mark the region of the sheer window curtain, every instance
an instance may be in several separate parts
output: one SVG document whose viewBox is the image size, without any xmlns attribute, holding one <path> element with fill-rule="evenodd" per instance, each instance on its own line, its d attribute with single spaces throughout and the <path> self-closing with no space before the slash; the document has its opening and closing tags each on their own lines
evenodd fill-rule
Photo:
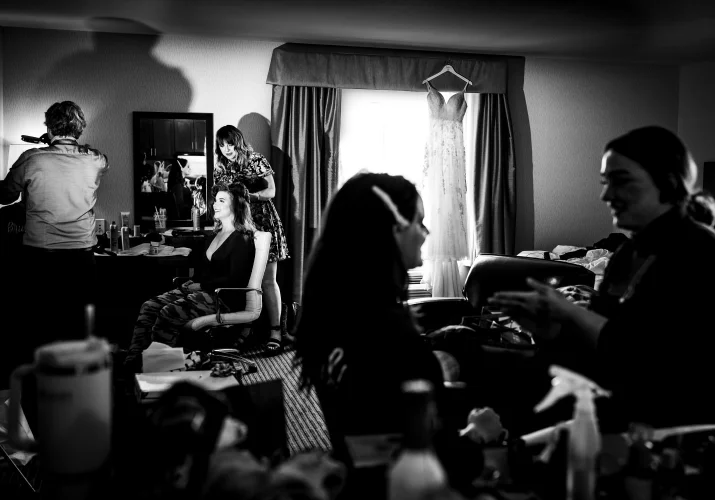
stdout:
<svg viewBox="0 0 715 500">
<path fill-rule="evenodd" d="M 340 159 L 338 182 L 339 186 L 353 175 L 362 170 L 402 175 L 420 187 L 423 179 L 425 145 L 429 123 L 427 92 L 414 92 L 354 89 L 344 89 L 341 100 Z M 459 262 L 459 273 L 462 287 L 474 255 L 478 254 L 478 243 L 476 233 L 475 206 L 469 201 L 474 199 L 475 148 L 478 113 L 478 94 L 467 93 L 465 97 L 469 107 L 463 121 L 468 191 L 464 194 L 468 207 L 467 221 L 470 258 Z M 456 92 L 441 92 L 447 101 Z M 430 263 L 426 263 L 423 269 L 415 271 L 418 276 L 428 269 Z"/>
</svg>

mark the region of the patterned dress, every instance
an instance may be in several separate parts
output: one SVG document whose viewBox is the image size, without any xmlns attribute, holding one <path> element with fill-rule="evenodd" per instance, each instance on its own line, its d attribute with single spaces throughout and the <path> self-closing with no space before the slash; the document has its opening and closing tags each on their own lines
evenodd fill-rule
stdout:
<svg viewBox="0 0 715 500">
<path fill-rule="evenodd" d="M 251 201 L 250 206 L 253 222 L 258 230 L 272 233 L 272 237 L 269 255 L 269 262 L 283 261 L 289 257 L 287 242 L 282 224 L 273 201 L 269 200 Z M 251 186 L 255 184 L 257 179 L 266 177 L 270 175 L 274 175 L 274 171 L 265 157 L 258 152 L 251 152 L 248 165 L 240 170 L 234 161 L 225 168 L 217 163 L 213 171 L 214 184 L 224 184 L 229 185 L 235 182 L 243 182 L 252 193 Z"/>
</svg>

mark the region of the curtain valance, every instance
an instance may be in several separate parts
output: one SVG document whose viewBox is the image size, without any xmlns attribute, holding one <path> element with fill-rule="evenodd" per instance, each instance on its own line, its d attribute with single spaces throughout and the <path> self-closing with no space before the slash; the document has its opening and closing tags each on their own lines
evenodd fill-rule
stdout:
<svg viewBox="0 0 715 500">
<path fill-rule="evenodd" d="M 423 80 L 441 70 L 445 64 L 451 64 L 455 71 L 469 79 L 474 84 L 467 88 L 467 92 L 484 93 L 506 93 L 507 83 L 507 57 L 475 54 L 354 47 L 299 44 L 287 43 L 274 49 L 267 78 L 267 84 L 286 86 L 319 87 L 410 91 L 424 91 Z M 464 83 L 452 75 L 439 76 L 439 89 L 445 91 L 457 91 L 463 88 Z"/>
</svg>

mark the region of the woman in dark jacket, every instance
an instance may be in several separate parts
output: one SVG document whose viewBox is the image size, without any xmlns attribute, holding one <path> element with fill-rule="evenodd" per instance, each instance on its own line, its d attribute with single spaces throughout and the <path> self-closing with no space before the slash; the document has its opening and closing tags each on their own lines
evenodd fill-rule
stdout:
<svg viewBox="0 0 715 500">
<path fill-rule="evenodd" d="M 715 300 L 715 231 L 687 215 L 697 171 L 689 151 L 675 134 L 660 127 L 644 127 L 630 132 L 609 142 L 604 149 L 601 170 L 603 188 L 600 199 L 609 206 L 615 226 L 631 232 L 631 238 L 619 248 L 611 259 L 598 292 L 588 309 L 574 305 L 549 286 L 531 280 L 532 292 L 498 292 L 491 302 L 504 310 L 536 336 L 540 345 L 564 358 L 587 352 L 592 363 L 583 367 L 603 387 L 613 391 L 613 398 L 602 403 L 599 418 L 607 425 L 622 427 L 634 421 L 660 426 L 715 422 L 715 412 L 709 400 L 714 385 L 710 367 L 715 341 L 711 311 Z"/>
</svg>

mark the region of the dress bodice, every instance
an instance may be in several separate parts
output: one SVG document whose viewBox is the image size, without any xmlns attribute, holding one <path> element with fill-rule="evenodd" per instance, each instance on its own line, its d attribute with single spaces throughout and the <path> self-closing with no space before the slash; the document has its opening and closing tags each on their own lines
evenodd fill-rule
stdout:
<svg viewBox="0 0 715 500">
<path fill-rule="evenodd" d="M 427 97 L 430 115 L 435 118 L 439 119 L 460 122 L 461 124 L 467 109 L 467 103 L 463 91 L 458 92 L 446 100 L 443 95 L 427 82 L 428 92 Z"/>
</svg>

